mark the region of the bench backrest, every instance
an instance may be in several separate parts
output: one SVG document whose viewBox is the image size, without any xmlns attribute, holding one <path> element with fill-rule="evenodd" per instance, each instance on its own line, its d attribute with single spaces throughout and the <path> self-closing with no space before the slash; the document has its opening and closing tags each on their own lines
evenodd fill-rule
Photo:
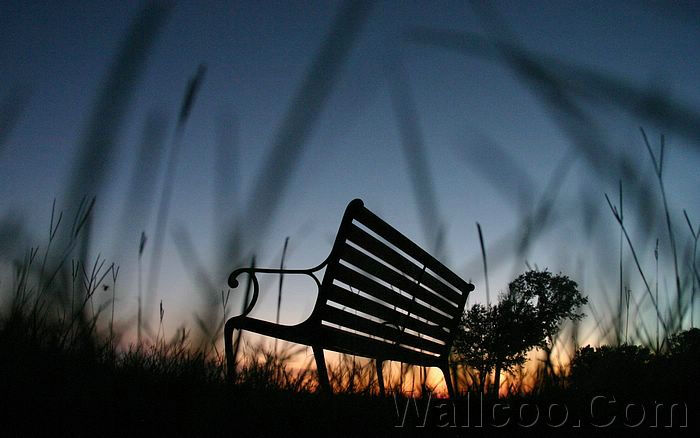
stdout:
<svg viewBox="0 0 700 438">
<path fill-rule="evenodd" d="M 448 355 L 456 327 L 463 310 L 468 294 L 474 287 L 460 278 L 436 259 L 366 208 L 357 198 L 348 205 L 328 260 L 317 304 L 311 317 L 321 324 L 324 335 L 336 350 L 378 357 L 385 359 L 427 363 Z"/>
</svg>

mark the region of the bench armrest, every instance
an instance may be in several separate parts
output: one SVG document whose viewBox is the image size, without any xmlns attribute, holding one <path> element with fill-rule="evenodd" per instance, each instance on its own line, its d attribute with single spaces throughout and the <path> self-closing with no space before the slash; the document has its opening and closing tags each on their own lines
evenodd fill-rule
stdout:
<svg viewBox="0 0 700 438">
<path fill-rule="evenodd" d="M 229 276 L 228 281 L 229 287 L 236 289 L 239 285 L 237 278 L 240 274 L 245 273 L 249 274 L 253 285 L 253 297 L 240 316 L 247 316 L 252 310 L 258 300 L 259 292 L 259 284 L 255 273 L 274 274 L 298 274 L 307 275 L 313 278 L 320 291 L 321 283 L 314 273 L 314 272 L 322 268 L 323 264 L 314 268 L 308 269 L 282 269 L 249 267 L 236 269 Z"/>
</svg>

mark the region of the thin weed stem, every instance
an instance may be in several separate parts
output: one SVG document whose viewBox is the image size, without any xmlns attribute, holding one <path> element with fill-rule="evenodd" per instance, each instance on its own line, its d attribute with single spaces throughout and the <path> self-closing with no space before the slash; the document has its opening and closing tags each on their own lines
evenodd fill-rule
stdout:
<svg viewBox="0 0 700 438">
<path fill-rule="evenodd" d="M 620 225 L 633 257 L 636 266 L 644 283 L 647 292 L 652 302 L 657 315 L 657 317 L 663 326 L 665 332 L 668 333 L 667 327 L 659 308 L 658 303 L 652 293 L 645 275 L 642 269 L 635 250 L 628 233 L 621 219 L 621 217 L 617 209 L 610 200 L 607 194 L 604 195 L 610 208 L 615 218 Z"/>
<path fill-rule="evenodd" d="M 677 294 L 676 298 L 677 314 L 678 319 L 677 324 L 677 329 L 680 330 L 682 326 L 683 315 L 682 306 L 682 291 L 681 287 L 676 244 L 671 222 L 666 193 L 663 181 L 663 163 L 665 144 L 665 138 L 663 133 L 660 138 L 660 152 L 658 162 L 649 142 L 644 129 L 640 127 L 644 142 L 652 159 L 661 192 L 669 238 L 674 265 L 676 289 Z"/>
</svg>

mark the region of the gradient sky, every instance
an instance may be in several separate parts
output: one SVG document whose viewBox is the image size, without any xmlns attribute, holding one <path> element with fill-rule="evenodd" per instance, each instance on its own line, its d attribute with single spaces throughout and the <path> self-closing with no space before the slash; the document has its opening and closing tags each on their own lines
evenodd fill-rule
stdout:
<svg viewBox="0 0 700 438">
<path fill-rule="evenodd" d="M 447 230 L 444 262 L 478 287 L 473 300 L 484 301 L 483 271 L 472 262 L 480 253 L 475 221 L 482 223 L 487 245 L 512 231 L 525 208 L 537 199 L 571 143 L 533 91 L 502 63 L 401 41 L 401 32 L 419 26 L 486 34 L 482 21 L 466 2 L 378 2 L 364 25 L 319 120 L 304 147 L 269 230 L 256 249 L 259 266 L 277 266 L 285 236 L 291 236 L 287 267 L 311 267 L 326 258 L 345 205 L 356 197 L 420 245 L 429 246 L 419 222 L 419 214 L 389 92 L 386 59 L 400 53 L 415 104 L 442 220 Z M 215 265 L 214 244 L 228 234 L 215 217 L 214 190 L 216 132 L 222 121 L 236 120 L 237 162 L 231 163 L 230 190 L 239 207 L 246 199 L 293 96 L 326 35 L 340 3 L 331 1 L 275 2 L 180 2 L 175 5 L 151 52 L 118 142 L 119 148 L 109 174 L 110 185 L 97 202 L 97 235 L 93 250 L 122 265 L 118 307 L 125 315 L 135 311 L 135 272 L 140 228 L 115 237 L 126 188 L 146 116 L 155 110 L 167 118 L 169 143 L 186 84 L 202 62 L 208 70 L 185 130 L 169 219 L 163 273 L 157 299 L 164 299 L 168 331 L 184 322 L 191 327 L 190 312 L 200 296 L 173 243 L 172 231 L 184 227 L 205 264 Z M 98 90 L 141 2 L 102 1 L 40 2 L 8 0 L 0 5 L 0 99 L 18 85 L 29 90 L 29 101 L 0 155 L 0 217 L 10 214 L 21 216 L 30 235 L 26 244 L 43 244 L 52 200 L 63 196 L 69 172 Z M 622 78 L 639 87 L 653 86 L 696 111 L 700 111 L 700 8 L 694 2 L 596 1 L 498 1 L 493 3 L 518 43 L 531 50 Z M 589 296 L 601 285 L 589 279 L 616 275 L 614 220 L 607 212 L 603 192 L 616 193 L 617 174 L 605 181 L 578 160 L 562 185 L 558 221 L 528 254 L 528 262 L 566 272 L 586 285 Z M 700 219 L 698 183 L 699 144 L 677 133 L 667 132 L 666 182 L 674 218 L 683 227 L 681 209 L 686 208 L 691 218 Z M 632 158 L 643 174 L 653 177 L 651 164 L 637 127 L 645 126 L 656 144 L 660 128 L 610 107 L 586 106 L 616 149 Z M 283 322 L 300 321 L 311 309 L 315 294 L 292 282 L 284 304 Z M 587 195 L 604 218 L 597 225 L 611 241 L 593 244 L 580 233 L 585 220 L 576 209 Z M 491 273 L 492 295 L 526 267 L 523 259 L 502 264 Z M 267 293 L 256 316 L 274 318 L 273 293 Z M 503 166 L 489 144 L 501 147 L 517 168 Z M 122 240 L 130 251 L 126 255 L 113 252 L 114 240 Z M 597 256 L 584 273 L 577 268 Z M 153 216 L 144 231 L 153 236 Z M 600 272 L 608 256 L 610 272 Z M 215 280 L 223 288 L 225 277 Z"/>
</svg>

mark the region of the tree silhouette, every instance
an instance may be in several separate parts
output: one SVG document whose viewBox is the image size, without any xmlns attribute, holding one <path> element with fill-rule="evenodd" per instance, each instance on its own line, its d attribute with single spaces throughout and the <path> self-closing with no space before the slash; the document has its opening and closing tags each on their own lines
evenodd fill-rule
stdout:
<svg viewBox="0 0 700 438">
<path fill-rule="evenodd" d="M 567 319 L 575 320 L 584 317 L 583 313 L 577 313 L 578 308 L 587 303 L 587 298 L 581 296 L 576 283 L 563 274 L 553 275 L 548 271 L 530 270 L 518 277 L 509 284 L 508 291 L 499 295 L 498 305 L 488 305 L 476 304 L 466 311 L 461 319 L 453 349 L 456 360 L 477 370 L 480 378 L 480 391 L 483 392 L 486 376 L 494 369 L 496 394 L 500 385 L 500 374 L 503 370 L 510 371 L 515 367 L 524 364 L 527 352 L 535 347 L 550 348 L 553 338 L 562 322 Z"/>
</svg>

